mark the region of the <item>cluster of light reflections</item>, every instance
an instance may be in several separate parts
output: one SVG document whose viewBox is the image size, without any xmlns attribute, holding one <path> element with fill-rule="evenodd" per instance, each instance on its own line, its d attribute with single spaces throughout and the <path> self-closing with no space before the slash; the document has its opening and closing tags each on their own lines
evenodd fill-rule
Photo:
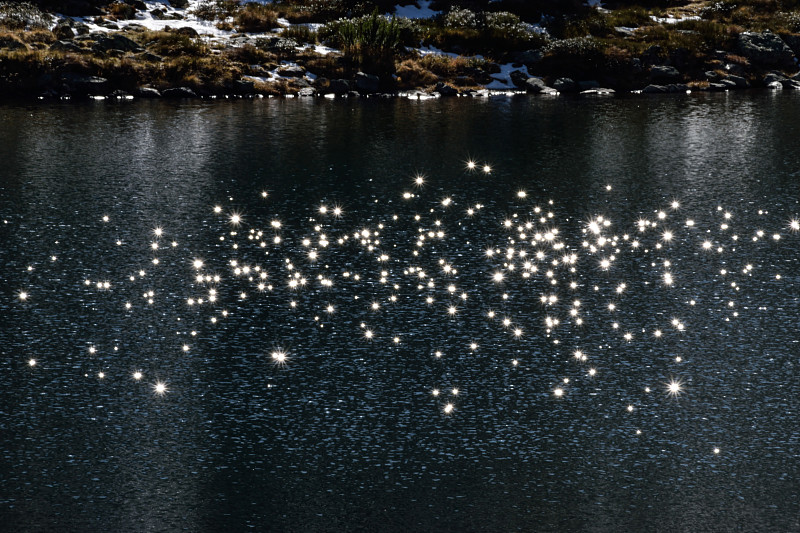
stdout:
<svg viewBox="0 0 800 533">
<path fill-rule="evenodd" d="M 335 203 L 318 204 L 304 226 L 285 224 L 276 205 L 268 218 L 245 214 L 232 199 L 209 208 L 217 228 L 215 257 L 182 256 L 186 311 L 176 350 L 188 357 L 203 347 L 196 340 L 200 332 L 211 335 L 248 310 L 278 305 L 295 311 L 295 319 L 320 330 L 350 328 L 353 340 L 376 352 L 404 345 L 416 330 L 387 316 L 412 308 L 424 310 L 425 327 L 436 332 L 442 324 L 458 325 L 464 314 L 480 314 L 490 331 L 502 333 L 513 354 L 464 326 L 457 338 L 440 339 L 418 356 L 443 361 L 460 354 L 496 358 L 511 371 L 526 371 L 548 376 L 549 385 L 537 392 L 558 403 L 586 389 L 581 383 L 600 387 L 605 376 L 616 371 L 609 353 L 618 344 L 631 346 L 627 354 L 650 350 L 654 344 L 693 335 L 692 323 L 681 314 L 656 313 L 648 318 L 625 312 L 641 294 L 678 302 L 688 316 L 697 305 L 716 306 L 721 321 L 736 320 L 745 308 L 736 298 L 740 288 L 758 273 L 780 283 L 783 274 L 772 265 L 754 265 L 755 259 L 738 253 L 741 242 L 781 246 L 800 231 L 798 218 L 786 218 L 780 227 L 737 227 L 734 211 L 721 206 L 711 213 L 684 214 L 678 200 L 668 200 L 658 209 L 640 213 L 636 220 L 616 220 L 608 213 L 579 218 L 559 210 L 555 202 L 518 189 L 508 192 L 508 205 L 500 211 L 443 191 L 427 191 L 429 178 L 417 173 L 389 211 L 363 219 Z M 159 305 L 160 287 L 151 285 L 152 271 L 161 267 L 160 257 L 177 247 L 181 228 L 151 227 L 146 246 L 130 255 L 149 257 L 148 264 L 112 279 L 113 273 L 101 272 L 80 282 L 87 288 L 119 295 L 118 313 L 136 313 Z M 680 404 L 682 396 L 691 394 L 692 357 L 676 350 L 662 366 L 652 366 L 650 375 L 620 395 L 619 410 L 630 417 L 641 417 L 643 406 Z M 418 383 L 445 420 L 470 407 L 469 397 L 451 383 Z M 287 372 L 304 363 L 304 346 L 296 341 L 289 351 L 281 338 L 272 338 L 262 360 L 275 372 Z M 126 371 L 127 378 L 147 386 L 154 397 L 168 398 L 171 391 L 164 369 Z M 518 348 L 526 338 L 536 338 L 554 358 L 571 366 L 524 366 L 525 356 Z M 707 274 L 728 291 L 724 302 L 703 301 L 703 294 L 692 292 L 696 279 Z M 456 253 L 462 228 L 480 218 L 487 229 L 483 236 L 486 245 L 476 251 L 474 242 L 463 242 L 465 253 Z M 49 298 L 32 279 L 28 286 L 16 288 L 15 304 L 33 309 Z M 706 256 L 709 273 L 682 271 L 677 251 Z M 535 309 L 515 307 L 516 294 L 533 291 L 541 305 Z M 31 372 L 47 372 L 47 363 L 28 353 L 24 359 Z M 99 380 L 122 374 L 105 366 L 90 373 Z M 90 344 L 85 349 L 90 357 L 119 347 Z M 491 166 L 468 161 L 467 171 L 491 174 Z M 648 421 L 637 418 L 631 430 L 641 436 Z M 113 214 L 102 214 L 104 228 L 116 223 Z M 262 202 L 271 202 L 267 191 L 255 191 Z M 719 443 L 709 443 L 709 453 L 721 454 Z M 586 330 L 603 332 L 599 343 L 595 333 L 581 337 Z M 358 321 L 340 319 L 344 310 Z M 481 272 L 477 281 L 465 272 Z M 313 297 L 299 298 L 304 291 L 311 291 Z"/>
</svg>

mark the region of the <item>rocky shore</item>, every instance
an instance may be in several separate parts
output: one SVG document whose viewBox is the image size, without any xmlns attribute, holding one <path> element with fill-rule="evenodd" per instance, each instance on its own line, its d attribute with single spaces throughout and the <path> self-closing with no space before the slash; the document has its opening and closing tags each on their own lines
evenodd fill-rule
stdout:
<svg viewBox="0 0 800 533">
<path fill-rule="evenodd" d="M 636 28 L 613 27 L 608 35 L 555 38 L 537 27 L 520 43 L 537 47 L 505 50 L 492 54 L 477 54 L 458 41 L 444 51 L 431 43 L 442 44 L 426 25 L 427 33 L 412 39 L 418 46 L 396 46 L 389 51 L 369 48 L 379 61 L 360 48 L 358 54 L 323 24 L 294 24 L 278 16 L 258 31 L 239 31 L 230 17 L 210 22 L 197 17 L 203 5 L 176 0 L 173 4 L 133 0 L 129 3 L 114 3 L 101 16 L 85 17 L 46 14 L 31 6 L 23 23 L 14 27 L 6 20 L 0 34 L 0 98 L 173 98 L 295 96 L 357 97 L 374 95 L 419 98 L 485 95 L 496 91 L 548 95 L 566 94 L 607 95 L 635 92 L 651 94 L 741 90 L 751 88 L 800 89 L 800 34 L 766 28 L 755 30 L 724 26 L 688 15 L 659 21 L 652 16 Z M 722 32 L 713 40 L 703 36 L 713 30 Z M 383 15 L 371 23 L 388 25 Z M 121 17 L 119 5 L 129 8 Z M 597 11 L 608 18 L 614 12 Z"/>
</svg>

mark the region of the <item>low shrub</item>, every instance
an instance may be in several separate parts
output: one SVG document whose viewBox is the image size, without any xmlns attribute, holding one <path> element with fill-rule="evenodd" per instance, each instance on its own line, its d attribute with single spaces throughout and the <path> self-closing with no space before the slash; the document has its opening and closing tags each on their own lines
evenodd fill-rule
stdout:
<svg viewBox="0 0 800 533">
<path fill-rule="evenodd" d="M 199 92 L 222 92 L 225 88 L 233 86 L 233 82 L 241 78 L 242 72 L 237 66 L 231 64 L 223 58 L 218 56 L 210 56 L 201 58 L 189 57 L 178 57 L 170 60 L 163 65 L 163 76 L 166 83 L 173 86 L 187 86 Z"/>
<path fill-rule="evenodd" d="M 796 12 L 781 12 L 778 16 L 783 27 L 788 31 L 796 33 L 800 33 L 800 13 Z"/>
<path fill-rule="evenodd" d="M 165 56 L 198 56 L 206 54 L 209 48 L 199 39 L 191 37 L 187 35 L 175 32 L 159 31 L 147 31 L 141 33 L 137 36 L 137 40 L 151 52 L 158 55 Z"/>
<path fill-rule="evenodd" d="M 549 33 L 554 36 L 560 39 L 571 39 L 589 36 L 601 37 L 615 34 L 615 30 L 608 17 L 598 12 L 594 12 L 584 17 L 566 17 L 550 20 L 546 27 Z"/>
<path fill-rule="evenodd" d="M 454 57 L 433 54 L 429 54 L 420 58 L 418 62 L 422 67 L 440 76 L 450 78 L 461 75 L 468 74 L 471 70 L 484 68 L 486 65 L 486 60 L 477 58 L 460 56 Z"/>
<path fill-rule="evenodd" d="M 678 41 L 688 37 L 689 39 L 694 35 L 683 33 L 680 32 L 690 31 L 700 38 L 700 45 L 695 44 L 694 40 L 690 43 L 696 48 L 707 50 L 710 49 L 726 49 L 731 47 L 738 36 L 738 27 L 713 21 L 701 20 L 686 20 L 677 23 L 672 26 L 675 31 L 669 31 L 669 40 L 677 46 L 681 46 Z M 688 48 L 690 46 L 682 45 Z"/>
<path fill-rule="evenodd" d="M 226 57 L 233 61 L 250 65 L 257 64 L 262 64 L 274 62 L 278 59 L 275 54 L 263 50 L 251 44 L 246 44 L 240 47 L 227 48 L 223 53 Z"/>
<path fill-rule="evenodd" d="M 264 5 L 250 2 L 246 4 L 243 8 L 235 12 L 233 16 L 234 20 L 234 25 L 237 31 L 253 33 L 260 33 L 269 31 L 278 26 L 278 16 L 275 11 Z"/>
<path fill-rule="evenodd" d="M 543 56 L 540 67 L 546 74 L 556 76 L 568 76 L 582 78 L 590 78 L 602 73 L 605 62 L 602 44 L 594 38 L 583 37 L 553 41 L 543 48 Z"/>
<path fill-rule="evenodd" d="M 108 8 L 108 13 L 113 19 L 118 20 L 129 20 L 135 18 L 136 11 L 133 6 L 123 2 L 116 2 L 111 4 Z"/>
<path fill-rule="evenodd" d="M 201 20 L 213 21 L 218 20 L 224 21 L 226 18 L 233 17 L 239 7 L 239 0 L 211 0 L 199 2 L 191 12 Z"/>
<path fill-rule="evenodd" d="M 396 82 L 399 89 L 404 90 L 433 85 L 440 80 L 438 76 L 420 64 L 418 60 L 412 59 L 407 59 L 400 63 L 396 71 Z"/>
<path fill-rule="evenodd" d="M 653 24 L 653 21 L 650 17 L 650 12 L 644 8 L 636 6 L 612 11 L 606 15 L 609 25 L 613 27 L 631 27 L 635 28 L 640 26 Z"/>
<path fill-rule="evenodd" d="M 303 60 L 304 64 L 308 71 L 312 72 L 318 76 L 330 79 L 336 79 L 349 78 L 353 73 L 346 63 L 342 61 L 340 56 L 333 54 L 329 54 L 321 56 L 316 54 L 305 55 L 301 54 L 299 59 Z"/>
<path fill-rule="evenodd" d="M 442 23 L 445 28 L 461 28 L 478 29 L 478 17 L 474 12 L 468 9 L 456 7 L 452 7 L 442 18 Z"/>
<path fill-rule="evenodd" d="M 472 13 L 471 11 L 454 9 L 448 13 L 451 17 L 445 17 L 440 24 L 429 24 L 424 30 L 424 42 L 446 50 L 468 55 L 485 54 L 492 56 L 503 56 L 511 52 L 541 47 L 548 42 L 548 36 L 537 31 L 535 27 L 521 21 L 517 15 L 507 12 L 488 12 Z"/>
</svg>

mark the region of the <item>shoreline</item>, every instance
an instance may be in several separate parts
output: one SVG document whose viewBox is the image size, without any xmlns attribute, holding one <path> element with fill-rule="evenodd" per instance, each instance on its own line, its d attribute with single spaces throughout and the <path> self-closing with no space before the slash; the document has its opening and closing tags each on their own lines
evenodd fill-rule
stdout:
<svg viewBox="0 0 800 533">
<path fill-rule="evenodd" d="M 85 104 L 95 102 L 107 102 L 116 103 L 145 101 L 150 102 L 210 102 L 243 101 L 290 101 L 294 100 L 343 102 L 348 101 L 372 102 L 379 101 L 401 101 L 406 100 L 414 102 L 431 101 L 444 101 L 495 99 L 542 99 L 550 101 L 617 100 L 636 98 L 650 99 L 660 97 L 670 97 L 733 94 L 755 96 L 782 93 L 781 89 L 762 87 L 756 88 L 751 87 L 744 89 L 734 90 L 660 90 L 620 92 L 598 92 L 593 90 L 571 93 L 559 93 L 537 94 L 523 91 L 481 90 L 446 96 L 422 91 L 360 94 L 354 91 L 348 94 L 329 94 L 299 95 L 295 93 L 281 94 L 230 94 L 196 95 L 138 96 L 127 94 L 119 94 L 84 96 L 46 96 L 26 97 L 22 96 L 0 97 L 0 109 L 5 105 L 26 105 L 40 103 L 50 103 Z"/>
<path fill-rule="evenodd" d="M 109 98 L 352 97 L 376 96 L 420 99 L 512 93 L 600 96 L 635 94 L 671 94 L 701 91 L 720 92 L 762 88 L 800 90 L 800 34 L 788 30 L 750 29 L 681 12 L 681 18 L 658 17 L 639 8 L 613 11 L 590 7 L 577 22 L 602 20 L 602 30 L 589 28 L 587 36 L 571 37 L 575 30 L 548 28 L 564 34 L 558 38 L 510 13 L 495 13 L 507 22 L 490 40 L 486 29 L 474 31 L 467 21 L 448 22 L 446 17 L 476 15 L 468 10 L 454 8 L 444 17 L 426 1 L 396 7 L 398 13 L 413 14 L 413 6 L 430 19 L 414 19 L 374 14 L 322 23 L 292 23 L 272 4 L 238 4 L 233 17 L 202 14 L 212 1 L 182 0 L 183 8 L 153 0 L 130 0 L 131 4 L 115 2 L 99 17 L 71 17 L 41 12 L 29 5 L 34 21 L 3 29 L 3 5 L 0 1 L 0 101 Z M 378 45 L 361 37 L 349 41 L 352 32 L 379 34 Z M 626 20 L 639 20 L 637 28 L 608 26 Z M 254 21 L 236 22 L 243 15 L 266 17 Z M 394 33 L 391 47 L 380 32 Z M 525 38 L 508 37 L 522 30 Z"/>
</svg>

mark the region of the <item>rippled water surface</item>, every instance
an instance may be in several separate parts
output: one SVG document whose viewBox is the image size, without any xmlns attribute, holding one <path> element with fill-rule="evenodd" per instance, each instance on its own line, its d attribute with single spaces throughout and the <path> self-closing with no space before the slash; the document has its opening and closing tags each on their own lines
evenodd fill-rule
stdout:
<svg viewBox="0 0 800 533">
<path fill-rule="evenodd" d="M 800 337 L 800 205 L 800 96 L 764 93 L 605 100 L 488 99 L 437 101 L 295 101 L 140 102 L 0 107 L 0 527 L 12 531 L 434 531 L 788 531 L 800 528 Z"/>
</svg>

